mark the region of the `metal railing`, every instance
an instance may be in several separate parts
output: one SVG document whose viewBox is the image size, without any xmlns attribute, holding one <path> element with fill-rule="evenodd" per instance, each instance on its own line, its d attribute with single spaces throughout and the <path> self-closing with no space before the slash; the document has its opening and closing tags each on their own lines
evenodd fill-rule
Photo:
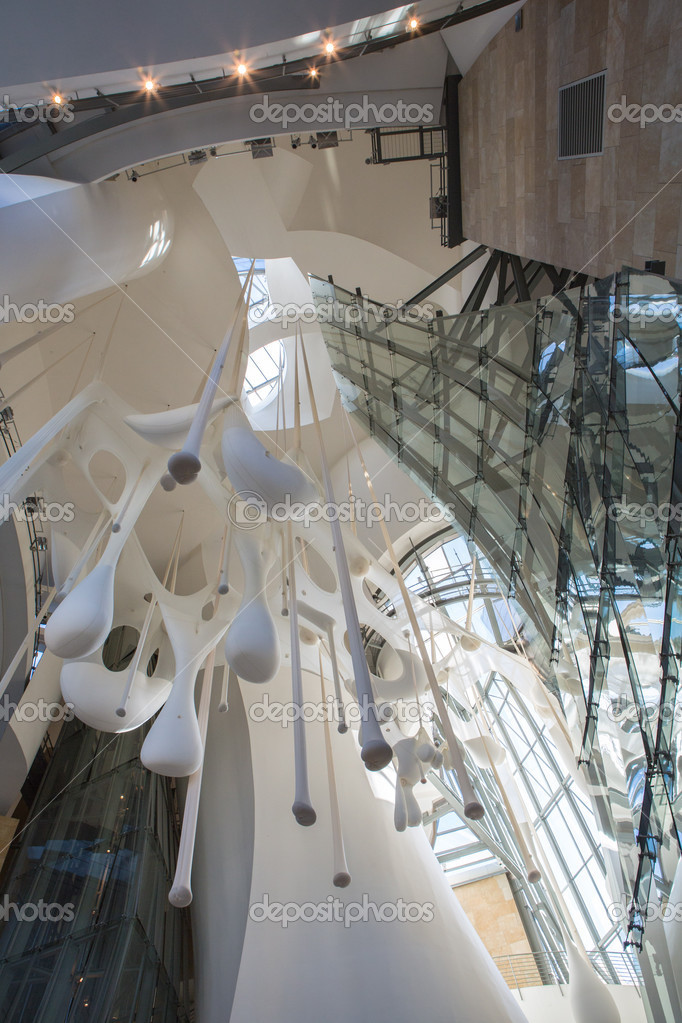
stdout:
<svg viewBox="0 0 682 1023">
<path fill-rule="evenodd" d="M 494 961 L 510 989 L 517 989 L 547 985 L 561 985 L 569 983 L 569 972 L 567 956 L 564 951 L 558 952 L 531 952 L 520 954 L 494 957 Z M 600 978 L 608 984 L 643 986 L 643 979 L 639 963 L 635 955 L 625 952 L 596 950 L 586 953 Z"/>
<path fill-rule="evenodd" d="M 42 497 L 35 494 L 27 497 L 23 503 L 23 518 L 28 534 L 34 578 L 34 607 L 36 616 L 40 613 L 45 597 L 45 581 L 47 565 L 48 539 L 44 532 L 40 514 Z M 0 438 L 4 445 L 8 458 L 12 456 L 22 445 L 12 408 L 7 405 L 0 414 Z M 42 647 L 42 631 L 40 627 L 35 634 L 30 667 L 26 681 L 27 685 L 37 665 Z M 4 399 L 4 394 L 0 388 L 0 399 Z"/>
</svg>

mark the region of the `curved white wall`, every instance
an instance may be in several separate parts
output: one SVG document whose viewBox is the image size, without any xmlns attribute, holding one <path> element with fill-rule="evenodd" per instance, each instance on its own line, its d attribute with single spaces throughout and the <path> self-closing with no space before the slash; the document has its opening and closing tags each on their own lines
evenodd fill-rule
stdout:
<svg viewBox="0 0 682 1023">
<path fill-rule="evenodd" d="M 0 208 L 0 234 L 12 242 L 0 247 L 0 291 L 19 307 L 27 303 L 64 303 L 106 288 L 154 268 L 163 256 L 161 252 L 144 263 L 152 247 L 156 223 L 161 223 L 167 239 L 172 237 L 172 219 L 166 203 L 155 184 L 141 180 L 126 193 L 108 183 L 59 189 L 35 199 L 32 179 L 16 176 L 11 187 L 5 182 L 4 196 L 8 204 Z"/>
<path fill-rule="evenodd" d="M 370 1023 L 412 1023 L 416 1020 L 456 1019 L 458 1023 L 524 1023 L 524 1017 L 450 889 L 421 829 L 395 832 L 392 805 L 375 797 L 352 734 L 331 733 L 351 886 L 343 890 L 332 888 L 331 830 L 322 722 L 306 725 L 311 794 L 318 818 L 313 828 L 297 826 L 290 809 L 294 793 L 292 729 L 271 721 L 255 722 L 248 718 L 248 705 L 262 699 L 265 687 L 241 685 L 246 704 L 254 787 L 253 864 L 242 861 L 242 889 L 239 895 L 226 858 L 238 834 L 247 848 L 252 838 L 245 824 L 243 800 L 235 801 L 234 785 L 219 784 L 235 770 L 229 742 L 219 742 L 219 725 L 210 736 L 206 776 L 215 779 L 202 793 L 201 820 L 193 881 L 195 896 L 193 920 L 197 944 L 197 1023 L 320 1023 L 346 1023 L 350 1019 Z M 433 906 L 433 920 L 417 922 L 357 922 L 346 928 L 342 922 L 297 921 L 284 929 L 278 922 L 246 920 L 244 928 L 245 894 L 248 888 L 251 907 L 267 895 L 271 903 L 325 903 L 330 895 L 349 905 L 367 899 L 378 906 L 399 901 Z M 271 700 L 290 700 L 290 682 L 286 659 L 281 673 L 267 688 Z M 236 916 L 244 933 L 236 990 L 230 964 Z M 319 680 L 304 672 L 305 699 L 319 699 Z M 240 698 L 232 693 L 230 715 Z"/>
</svg>

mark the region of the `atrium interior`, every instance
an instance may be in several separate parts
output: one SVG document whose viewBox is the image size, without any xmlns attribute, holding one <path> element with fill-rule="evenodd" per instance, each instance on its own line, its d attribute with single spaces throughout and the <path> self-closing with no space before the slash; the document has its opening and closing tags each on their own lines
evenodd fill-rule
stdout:
<svg viewBox="0 0 682 1023">
<path fill-rule="evenodd" d="M 254 0 L 250 5 L 72 2 L 67 20 L 38 0 L 29 6 L 40 33 L 19 31 L 17 4 L 5 12 L 12 42 L 0 74 L 0 1019 L 12 1023 L 399 1023 L 423 1017 L 459 1023 L 682 1023 L 682 237 L 682 5 L 672 0 L 421 0 L 386 11 L 378 0 Z"/>
</svg>

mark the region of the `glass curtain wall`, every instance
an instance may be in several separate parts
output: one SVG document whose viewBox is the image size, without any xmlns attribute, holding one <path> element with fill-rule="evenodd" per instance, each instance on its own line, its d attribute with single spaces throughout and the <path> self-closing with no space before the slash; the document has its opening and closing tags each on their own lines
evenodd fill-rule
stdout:
<svg viewBox="0 0 682 1023">
<path fill-rule="evenodd" d="M 185 1023 L 189 1020 L 188 979 L 191 975 L 191 940 L 187 911 L 172 908 L 167 901 L 177 852 L 177 809 L 169 780 L 144 770 L 138 756 L 145 729 L 112 736 L 92 730 L 74 719 L 64 726 L 28 821 L 6 870 L 0 934 L 0 999 L 5 1023 L 138 1023 Z"/>
<path fill-rule="evenodd" d="M 625 269 L 614 277 L 533 302 L 456 316 L 385 316 L 383 308 L 325 281 L 311 279 L 324 335 L 345 407 L 430 495 L 448 510 L 464 545 L 481 553 L 481 570 L 498 580 L 508 622 L 518 626 L 501 639 L 523 649 L 541 673 L 548 689 L 560 697 L 585 782 L 612 901 L 626 906 L 624 942 L 642 953 L 643 969 L 670 1019 L 680 1019 L 680 1009 L 667 1004 L 666 986 L 674 990 L 669 961 L 659 969 L 646 938 L 662 947 L 659 905 L 668 898 L 680 858 L 680 718 L 677 695 L 682 644 L 680 611 L 682 487 L 680 396 L 681 285 L 661 277 Z M 550 806 L 537 806 L 539 830 Z M 500 706 L 496 728 L 510 728 Z M 603 919 L 598 943 L 610 940 Z M 582 848 L 581 859 L 597 853 Z M 457 587 L 456 571 L 447 585 Z"/>
</svg>

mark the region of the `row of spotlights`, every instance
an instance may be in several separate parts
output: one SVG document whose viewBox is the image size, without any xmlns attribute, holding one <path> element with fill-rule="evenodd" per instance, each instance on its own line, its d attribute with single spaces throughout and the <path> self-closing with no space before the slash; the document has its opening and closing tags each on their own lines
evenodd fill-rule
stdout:
<svg viewBox="0 0 682 1023">
<path fill-rule="evenodd" d="M 336 47 L 333 41 L 329 39 L 326 43 L 324 48 L 327 55 L 331 55 L 336 52 Z M 148 92 L 153 92 L 156 88 L 156 82 L 151 78 L 144 81 L 144 89 Z M 237 66 L 237 73 L 240 77 L 244 77 L 248 71 L 247 65 L 240 62 Z M 414 31 L 419 28 L 419 21 L 416 17 L 412 17 L 409 21 L 409 28 Z M 55 104 L 61 105 L 63 102 L 63 96 L 56 94 L 51 98 Z M 309 73 L 312 78 L 317 77 L 318 71 L 316 67 L 311 67 Z"/>
</svg>

